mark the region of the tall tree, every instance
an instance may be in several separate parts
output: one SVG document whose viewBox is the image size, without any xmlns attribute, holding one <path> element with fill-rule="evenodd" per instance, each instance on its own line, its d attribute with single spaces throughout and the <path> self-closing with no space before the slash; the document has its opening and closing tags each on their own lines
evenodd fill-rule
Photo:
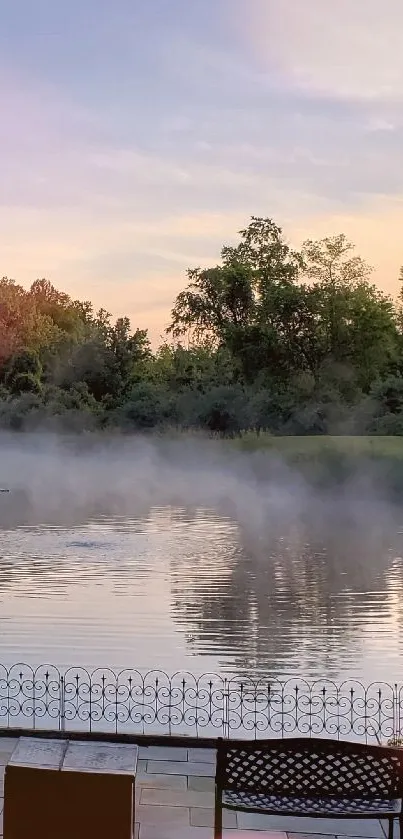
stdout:
<svg viewBox="0 0 403 839">
<path fill-rule="evenodd" d="M 132 334 L 131 327 L 129 318 L 125 317 L 117 319 L 115 326 L 110 329 L 108 340 L 108 344 L 115 358 L 124 389 L 129 389 L 135 380 L 142 376 L 144 364 L 151 358 L 151 349 L 147 331 L 138 329 Z"/>
<path fill-rule="evenodd" d="M 57 334 L 57 330 L 51 319 L 39 310 L 36 302 L 22 286 L 16 284 L 14 280 L 4 277 L 0 281 L 0 369 L 14 354 L 26 350 L 40 350 L 54 340 Z"/>
<path fill-rule="evenodd" d="M 318 365 L 331 362 L 347 365 L 354 371 L 361 386 L 367 389 L 373 379 L 386 370 L 398 352 L 398 343 L 394 303 L 390 297 L 382 293 L 371 281 L 372 269 L 362 258 L 354 254 L 354 245 L 342 234 L 316 241 L 308 240 L 303 244 L 304 274 L 312 284 L 311 288 L 316 304 L 316 321 L 314 333 Z"/>
<path fill-rule="evenodd" d="M 83 334 L 84 330 L 84 325 L 89 321 L 92 310 L 91 304 L 87 302 L 72 301 L 68 294 L 58 291 L 47 279 L 38 279 L 31 286 L 29 294 L 34 301 L 39 312 L 51 319 L 61 332 L 77 337 Z"/>
<path fill-rule="evenodd" d="M 273 374 L 283 373 L 292 362 L 289 356 L 287 341 L 289 332 L 295 337 L 301 318 L 301 291 L 297 284 L 298 273 L 302 265 L 302 260 L 299 254 L 291 250 L 283 238 L 281 229 L 270 219 L 252 217 L 250 225 L 240 232 L 241 242 L 235 247 L 225 246 L 222 251 L 222 265 L 211 269 L 194 269 L 188 271 L 189 286 L 177 296 L 171 315 L 172 319 L 167 331 L 177 337 L 193 330 L 197 337 L 208 336 L 215 340 L 217 346 L 225 346 L 230 349 L 247 378 L 252 378 L 261 368 L 270 368 Z"/>
</svg>

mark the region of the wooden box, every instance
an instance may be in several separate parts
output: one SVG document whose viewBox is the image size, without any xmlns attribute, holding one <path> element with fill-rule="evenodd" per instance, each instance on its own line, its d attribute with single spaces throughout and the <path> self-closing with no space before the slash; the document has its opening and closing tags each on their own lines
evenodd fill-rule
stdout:
<svg viewBox="0 0 403 839">
<path fill-rule="evenodd" d="M 134 810 L 135 778 L 138 750 L 136 745 L 82 741 L 43 740 L 22 737 L 5 771 L 4 839 L 134 839 Z"/>
</svg>

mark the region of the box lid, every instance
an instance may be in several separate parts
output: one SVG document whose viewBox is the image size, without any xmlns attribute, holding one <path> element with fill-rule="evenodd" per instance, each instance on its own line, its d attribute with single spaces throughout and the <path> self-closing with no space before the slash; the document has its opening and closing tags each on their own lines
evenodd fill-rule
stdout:
<svg viewBox="0 0 403 839">
<path fill-rule="evenodd" d="M 67 741 L 59 739 L 49 739 L 20 737 L 7 766 L 31 767 L 52 769 L 59 770 L 61 767 L 67 746 Z"/>
<path fill-rule="evenodd" d="M 135 775 L 138 755 L 138 747 L 133 744 L 127 744 L 87 741 L 70 741 L 68 745 L 62 765 L 62 771 L 70 771 L 113 774 L 126 774 Z"/>
</svg>

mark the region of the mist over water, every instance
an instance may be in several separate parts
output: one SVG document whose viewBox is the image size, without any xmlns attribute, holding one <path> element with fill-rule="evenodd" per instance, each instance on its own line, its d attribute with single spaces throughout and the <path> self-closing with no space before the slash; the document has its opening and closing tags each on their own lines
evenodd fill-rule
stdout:
<svg viewBox="0 0 403 839">
<path fill-rule="evenodd" d="M 10 488 L 10 494 L 0 494 L 0 625 L 3 661 L 49 662 L 66 665 L 160 668 L 173 672 L 183 668 L 198 672 L 213 670 L 270 676 L 292 673 L 312 677 L 400 680 L 403 637 L 402 512 L 388 500 L 375 476 L 359 471 L 344 486 L 320 491 L 299 472 L 268 452 L 240 453 L 231 444 L 188 438 L 174 440 L 147 438 L 59 438 L 46 435 L 0 436 L 0 486 Z"/>
</svg>

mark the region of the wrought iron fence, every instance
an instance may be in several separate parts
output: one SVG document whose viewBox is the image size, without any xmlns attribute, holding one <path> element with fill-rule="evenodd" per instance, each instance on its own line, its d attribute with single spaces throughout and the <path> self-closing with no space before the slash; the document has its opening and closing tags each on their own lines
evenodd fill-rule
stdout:
<svg viewBox="0 0 403 839">
<path fill-rule="evenodd" d="M 339 684 L 327 679 L 312 682 L 299 678 L 277 680 L 228 678 L 210 674 L 195 676 L 184 671 L 170 676 L 162 671 L 143 672 L 128 669 L 117 672 L 110 669 L 97 669 L 90 672 L 80 667 L 63 671 L 53 666 L 42 665 L 36 668 L 22 663 L 8 667 L 0 664 L 0 729 L 48 730 L 131 734 L 256 737 L 284 737 L 296 734 L 384 742 L 403 734 L 403 687 L 382 682 L 366 685 L 352 679 Z"/>
</svg>

